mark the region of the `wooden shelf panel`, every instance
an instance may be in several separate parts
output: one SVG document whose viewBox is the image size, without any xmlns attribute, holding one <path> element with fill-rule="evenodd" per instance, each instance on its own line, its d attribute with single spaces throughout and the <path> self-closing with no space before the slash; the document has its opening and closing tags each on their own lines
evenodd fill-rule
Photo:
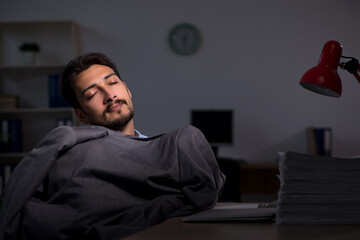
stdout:
<svg viewBox="0 0 360 240">
<path fill-rule="evenodd" d="M 29 153 L 25 152 L 19 152 L 17 153 L 0 153 L 0 164 L 16 164 L 20 162 L 22 158 L 23 158 Z"/>
<path fill-rule="evenodd" d="M 14 114 L 37 113 L 60 113 L 62 112 L 67 113 L 71 112 L 70 113 L 74 110 L 70 107 L 63 107 L 59 108 L 24 108 L 6 109 L 0 109 L 0 113 Z"/>
<path fill-rule="evenodd" d="M 279 190 L 280 184 L 279 180 L 277 176 L 279 173 L 278 168 L 278 164 L 272 163 L 257 163 L 255 164 L 240 164 L 240 192 L 243 193 L 259 194 L 270 193 L 275 193 Z"/>
<path fill-rule="evenodd" d="M 75 22 L 74 22 L 70 20 L 64 20 L 62 21 L 20 21 L 14 21 L 4 22 L 0 22 L 0 28 L 14 28 L 25 27 L 35 27 L 39 26 L 42 27 L 46 26 L 63 25 L 67 26 L 70 25 L 75 25 Z"/>
<path fill-rule="evenodd" d="M 65 65 L 64 65 L 58 64 L 60 65 L 0 65 L 0 71 L 3 72 L 8 72 L 27 71 L 40 71 L 57 72 L 62 71 L 65 67 Z"/>
</svg>

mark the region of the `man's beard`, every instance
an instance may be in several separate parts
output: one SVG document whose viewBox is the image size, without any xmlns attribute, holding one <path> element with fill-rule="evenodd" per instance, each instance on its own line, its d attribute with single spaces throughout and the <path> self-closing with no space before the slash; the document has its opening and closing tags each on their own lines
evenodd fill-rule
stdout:
<svg viewBox="0 0 360 240">
<path fill-rule="evenodd" d="M 130 106 L 125 100 L 121 99 L 117 99 L 114 103 L 108 106 L 104 113 L 104 118 L 106 118 L 106 112 L 110 109 L 113 104 L 116 104 L 121 103 L 128 108 L 129 113 L 127 115 L 123 115 L 123 117 L 119 112 L 120 116 L 119 117 L 113 120 L 109 121 L 104 120 L 103 126 L 113 130 L 118 130 L 122 131 L 133 118 L 134 116 L 134 110 L 132 105 Z"/>
<path fill-rule="evenodd" d="M 84 113 L 87 115 L 88 121 L 90 124 L 103 126 L 113 130 L 118 130 L 122 131 L 133 118 L 134 116 L 134 109 L 132 103 L 130 106 L 125 100 L 119 99 L 118 98 L 113 104 L 109 105 L 102 115 L 101 119 L 97 119 L 92 116 L 92 115 Z M 126 106 L 128 110 L 128 114 L 124 115 L 123 116 L 120 111 L 118 114 L 117 118 L 111 120 L 106 118 L 107 112 L 111 107 L 111 106 L 116 103 L 123 103 L 125 108 Z"/>
<path fill-rule="evenodd" d="M 129 114 L 125 115 L 126 116 L 121 116 L 118 118 L 114 120 L 105 122 L 104 125 L 106 127 L 113 130 L 118 130 L 122 131 L 133 118 L 134 116 L 134 111 L 133 109 L 129 109 Z"/>
</svg>

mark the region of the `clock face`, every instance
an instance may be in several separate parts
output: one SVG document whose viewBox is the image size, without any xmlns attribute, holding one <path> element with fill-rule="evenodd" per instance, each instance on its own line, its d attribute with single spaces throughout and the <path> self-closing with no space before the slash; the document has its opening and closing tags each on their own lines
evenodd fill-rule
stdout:
<svg viewBox="0 0 360 240">
<path fill-rule="evenodd" d="M 190 24 L 185 23 L 174 26 L 171 30 L 169 36 L 169 43 L 172 50 L 181 55 L 189 55 L 195 53 L 199 48 L 201 44 L 201 36 L 199 30 L 194 26 Z"/>
</svg>

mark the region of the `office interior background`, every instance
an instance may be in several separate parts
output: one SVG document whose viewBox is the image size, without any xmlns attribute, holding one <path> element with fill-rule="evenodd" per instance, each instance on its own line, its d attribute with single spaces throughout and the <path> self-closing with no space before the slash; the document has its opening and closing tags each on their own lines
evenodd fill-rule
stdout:
<svg viewBox="0 0 360 240">
<path fill-rule="evenodd" d="M 338 99 L 312 93 L 299 86 L 299 80 L 306 71 L 317 64 L 324 44 L 331 39 L 342 43 L 344 56 L 360 57 L 360 34 L 357 29 L 360 22 L 360 0 L 337 0 L 304 1 L 228 0 L 219 1 L 211 0 L 138 0 L 70 1 L 16 0 L 10 1 L 0 0 L 0 22 L 74 20 L 78 26 L 80 52 L 103 52 L 115 61 L 123 78 L 132 93 L 135 106 L 135 127 L 147 136 L 171 131 L 190 123 L 190 110 L 195 109 L 229 109 L 234 111 L 233 126 L 233 145 L 219 147 L 219 156 L 244 160 L 248 162 L 276 162 L 279 151 L 309 152 L 308 127 L 331 127 L 333 136 L 332 147 L 333 156 L 349 156 L 360 155 L 359 145 L 360 139 L 360 85 L 352 75 L 343 70 L 337 70 L 343 82 L 343 95 Z M 168 33 L 178 23 L 191 23 L 200 30 L 202 42 L 200 49 L 194 54 L 187 56 L 178 55 L 169 48 Z"/>
</svg>

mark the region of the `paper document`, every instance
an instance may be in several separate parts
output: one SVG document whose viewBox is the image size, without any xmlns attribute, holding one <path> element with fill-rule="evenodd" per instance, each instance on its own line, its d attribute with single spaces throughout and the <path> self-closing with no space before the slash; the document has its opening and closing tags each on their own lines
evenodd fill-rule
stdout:
<svg viewBox="0 0 360 240">
<path fill-rule="evenodd" d="M 241 203 L 243 204 L 239 204 L 223 205 L 218 205 L 213 208 L 214 209 L 242 209 L 247 208 L 245 209 L 254 208 L 258 208 L 259 204 L 257 203 Z"/>
<path fill-rule="evenodd" d="M 183 218 L 183 222 L 197 222 L 232 221 L 258 221 L 273 220 L 276 212 L 276 208 L 258 208 L 257 205 L 246 206 L 239 204 L 240 205 L 217 206 L 212 209 L 207 210 L 197 213 L 191 215 Z"/>
</svg>

